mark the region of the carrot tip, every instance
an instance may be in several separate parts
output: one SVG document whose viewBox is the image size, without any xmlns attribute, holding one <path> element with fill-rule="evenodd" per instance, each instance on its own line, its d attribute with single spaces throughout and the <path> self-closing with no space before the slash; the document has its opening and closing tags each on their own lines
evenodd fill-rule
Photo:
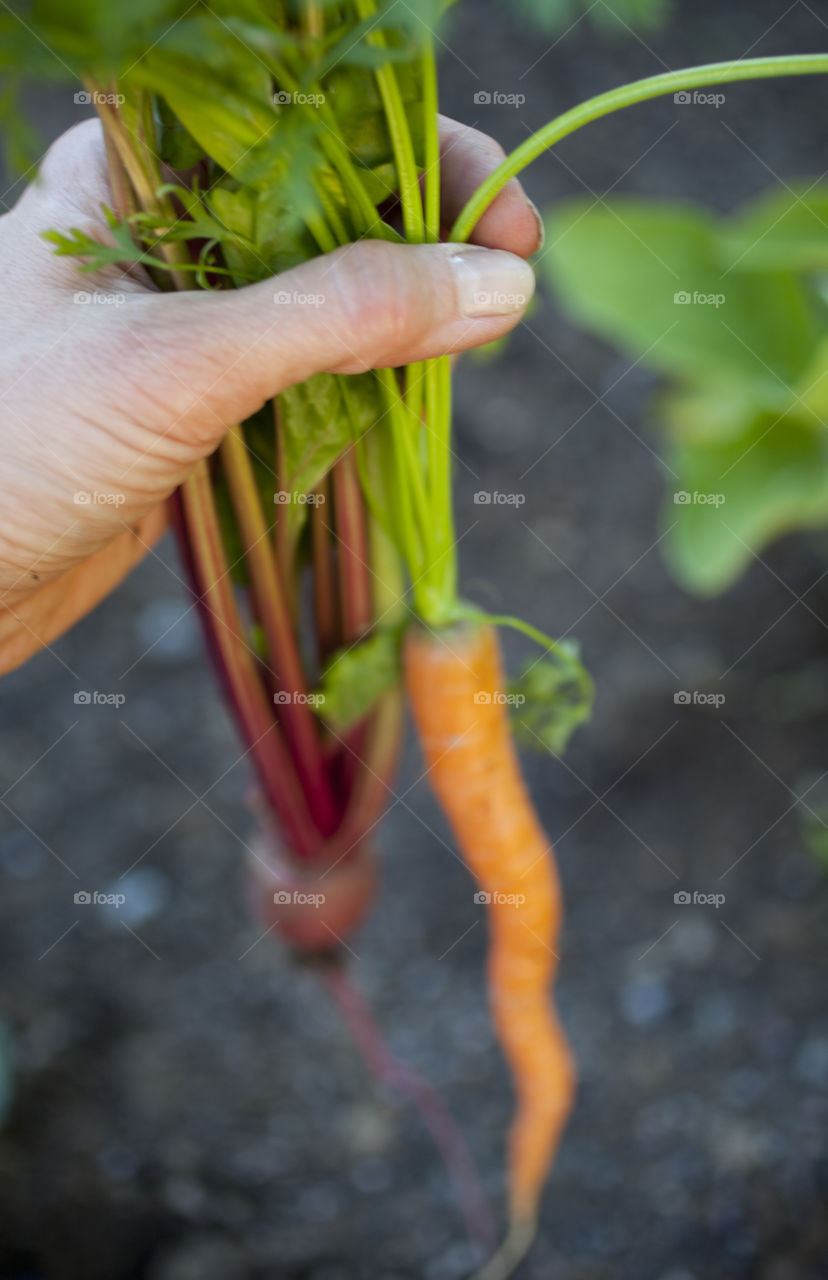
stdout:
<svg viewBox="0 0 828 1280">
<path fill-rule="evenodd" d="M 481 1269 L 472 1276 L 469 1280 L 507 1280 L 528 1252 L 536 1235 L 537 1221 L 533 1218 L 516 1220 L 512 1222 L 506 1237 L 498 1250 Z"/>
</svg>

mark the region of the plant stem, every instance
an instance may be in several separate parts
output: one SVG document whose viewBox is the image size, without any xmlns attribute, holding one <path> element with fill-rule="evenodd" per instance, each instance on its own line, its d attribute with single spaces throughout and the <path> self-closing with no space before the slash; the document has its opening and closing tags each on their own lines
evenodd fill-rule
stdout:
<svg viewBox="0 0 828 1280">
<path fill-rule="evenodd" d="M 346 851 L 356 844 L 361 842 L 395 801 L 392 785 L 399 753 L 403 718 L 403 700 L 401 690 L 397 687 L 381 698 L 371 717 L 363 737 L 339 836 L 342 848 Z"/>
<path fill-rule="evenodd" d="M 451 484 L 451 459 L 452 393 L 450 356 L 426 362 L 426 418 L 429 484 L 429 503 L 432 516 L 432 537 L 434 552 L 428 573 L 415 587 L 415 597 L 424 620 L 440 624 L 456 603 L 457 593 L 457 560 Z"/>
<path fill-rule="evenodd" d="M 439 1095 L 418 1073 L 395 1057 L 386 1043 L 361 992 L 341 969 L 330 967 L 323 973 L 323 981 L 340 1010 L 366 1066 L 374 1076 L 408 1097 L 413 1103 L 441 1153 L 452 1182 L 470 1240 L 488 1254 L 493 1241 L 490 1211 L 480 1184 L 475 1164 L 462 1135 Z"/>
<path fill-rule="evenodd" d="M 198 600 L 202 604 L 212 643 L 220 658 L 221 667 L 242 732 L 243 738 L 259 774 L 264 793 L 283 824 L 292 848 L 300 856 L 313 856 L 318 850 L 321 839 L 306 806 L 290 754 L 286 750 L 258 673 L 254 657 L 248 647 L 235 603 L 215 507 L 207 462 L 198 462 L 180 489 L 181 508 L 187 531 L 188 558 L 194 567 Z"/>
<path fill-rule="evenodd" d="M 424 238 L 423 206 L 419 182 L 419 172 L 406 110 L 400 90 L 393 62 L 385 62 L 374 70 L 385 112 L 386 119 L 393 146 L 406 239 L 410 243 L 421 243 Z M 369 19 L 376 14 L 375 0 L 355 0 L 357 12 L 362 19 Z M 366 38 L 369 43 L 381 48 L 386 45 L 385 35 L 380 32 L 370 32 Z"/>
<path fill-rule="evenodd" d="M 425 140 L 424 163 L 424 190 L 425 240 L 436 244 L 440 237 L 441 164 L 438 114 L 438 92 L 437 71 L 433 37 L 428 33 L 422 56 L 423 102 Z"/>
<path fill-rule="evenodd" d="M 314 505 L 310 512 L 315 628 L 318 664 L 322 665 L 341 643 L 336 606 L 336 585 L 334 571 L 331 533 L 321 505 Z M 317 491 L 328 505 L 330 486 L 327 478 Z"/>
<path fill-rule="evenodd" d="M 352 448 L 339 459 L 333 470 L 333 484 L 339 565 L 339 582 L 343 625 L 342 632 L 345 645 L 354 643 L 369 629 L 372 619 L 371 587 L 368 568 L 368 549 L 362 496 Z"/>
<path fill-rule="evenodd" d="M 469 200 L 456 220 L 450 236 L 451 241 L 466 242 L 483 214 L 506 184 L 550 147 L 587 124 L 621 109 L 665 94 L 691 90 L 700 86 L 721 84 L 783 76 L 828 73 L 828 53 L 733 60 L 676 70 L 639 80 L 593 97 L 557 117 L 526 140 L 495 169 Z"/>
<path fill-rule="evenodd" d="M 246 564 L 252 578 L 254 598 L 267 641 L 269 662 L 280 690 L 289 699 L 279 706 L 279 717 L 295 757 L 298 771 L 309 799 L 309 806 L 322 833 L 328 836 L 335 829 L 338 815 L 325 770 L 314 712 L 306 700 L 307 686 L 287 603 L 242 427 L 234 426 L 227 433 L 219 449 L 231 493 L 235 515 L 244 546 Z"/>
</svg>

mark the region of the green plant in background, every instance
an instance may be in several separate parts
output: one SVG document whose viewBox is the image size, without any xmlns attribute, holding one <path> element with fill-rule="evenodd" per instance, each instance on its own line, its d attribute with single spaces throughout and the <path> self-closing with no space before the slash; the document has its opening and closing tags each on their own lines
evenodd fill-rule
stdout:
<svg viewBox="0 0 828 1280">
<path fill-rule="evenodd" d="M 642 31 L 654 31 L 664 24 L 669 14 L 670 0 L 507 0 L 512 10 L 516 7 L 525 12 L 541 30 L 550 34 L 565 31 L 585 17 L 597 32 L 614 35 Z"/>
<path fill-rule="evenodd" d="M 667 557 L 681 584 L 707 595 L 726 589 L 771 540 L 789 531 L 828 525 L 828 441 L 825 430 L 828 393 L 828 185 L 813 183 L 773 190 L 723 218 L 685 204 L 618 198 L 598 205 L 581 199 L 557 206 L 547 217 L 549 239 L 543 269 L 568 314 L 579 324 L 624 350 L 631 358 L 671 381 L 655 403 L 655 419 L 668 438 L 667 460 L 672 470 L 664 515 Z"/>
</svg>

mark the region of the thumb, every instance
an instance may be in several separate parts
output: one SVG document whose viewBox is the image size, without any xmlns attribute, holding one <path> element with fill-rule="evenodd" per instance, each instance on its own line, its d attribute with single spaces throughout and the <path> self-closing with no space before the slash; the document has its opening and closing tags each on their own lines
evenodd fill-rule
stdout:
<svg viewBox="0 0 828 1280">
<path fill-rule="evenodd" d="M 369 369 L 394 367 L 483 344 L 502 336 L 518 322 L 534 292 L 534 274 L 528 263 L 508 252 L 463 245 L 406 246 L 365 240 L 313 260 L 269 280 L 236 291 L 134 295 L 119 317 L 136 339 L 134 349 L 141 362 L 141 381 L 151 380 L 154 403 L 164 402 L 164 383 L 175 377 L 169 405 L 177 420 L 176 436 L 205 453 L 212 449 L 228 426 L 249 416 L 280 391 L 321 371 L 356 373 Z"/>
</svg>

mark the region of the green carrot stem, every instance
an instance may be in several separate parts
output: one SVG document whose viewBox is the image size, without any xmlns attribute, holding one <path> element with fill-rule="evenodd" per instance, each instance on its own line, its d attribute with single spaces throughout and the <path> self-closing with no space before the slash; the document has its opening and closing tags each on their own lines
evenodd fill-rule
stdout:
<svg viewBox="0 0 828 1280">
<path fill-rule="evenodd" d="M 375 68 L 375 74 L 393 147 L 405 233 L 409 243 L 421 243 L 424 239 L 423 206 L 419 183 L 419 172 L 406 110 L 399 87 L 394 64 L 388 61 Z M 375 0 L 355 0 L 358 14 L 364 21 L 377 14 Z M 366 38 L 369 43 L 381 48 L 387 44 L 382 32 L 369 32 Z"/>
<path fill-rule="evenodd" d="M 428 561 L 431 521 L 416 439 L 412 437 L 412 423 L 405 400 L 401 398 L 394 369 L 382 369 L 377 374 L 383 390 L 393 446 L 397 476 L 395 489 L 399 504 L 398 515 L 404 544 L 414 570 L 413 576 L 417 578 Z M 420 425 L 417 420 L 413 426 L 419 434 Z"/>
<path fill-rule="evenodd" d="M 427 242 L 438 243 L 440 236 L 441 165 L 438 111 L 439 105 L 436 61 L 433 38 L 430 33 L 426 39 L 421 60 L 423 87 L 423 104 L 425 139 L 423 184 L 425 193 L 424 202 L 425 238 Z"/>
<path fill-rule="evenodd" d="M 505 185 L 544 152 L 561 140 L 589 123 L 623 108 L 666 94 L 690 90 L 702 86 L 785 76 L 816 74 L 828 72 L 828 53 L 779 57 L 744 58 L 672 71 L 645 78 L 595 96 L 557 117 L 526 140 L 503 161 L 480 186 L 464 207 L 454 225 L 449 239 L 460 242 L 467 241 L 477 222 Z"/>
<path fill-rule="evenodd" d="M 451 482 L 451 466 L 452 458 L 451 435 L 453 405 L 450 356 L 429 362 L 426 371 L 426 389 L 430 499 L 433 516 L 433 540 L 437 552 L 436 581 L 432 586 L 446 603 L 455 599 L 457 590 L 457 563 Z"/>
</svg>

